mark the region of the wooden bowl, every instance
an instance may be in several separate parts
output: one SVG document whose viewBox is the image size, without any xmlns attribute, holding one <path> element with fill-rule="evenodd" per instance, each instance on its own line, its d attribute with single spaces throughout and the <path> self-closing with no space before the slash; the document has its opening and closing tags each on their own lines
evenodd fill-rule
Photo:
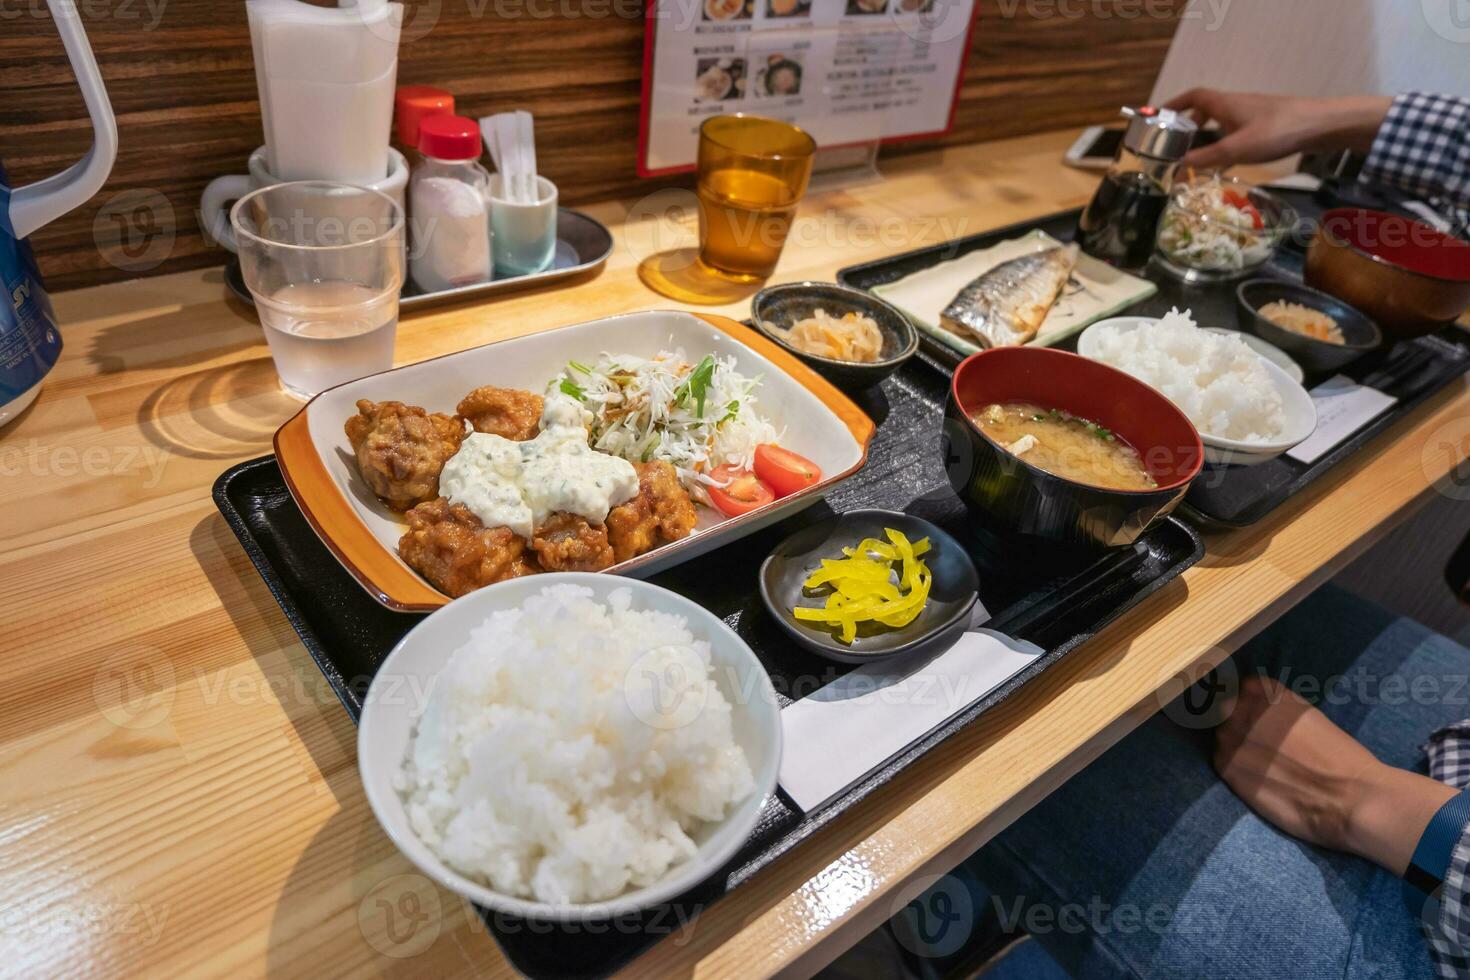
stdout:
<svg viewBox="0 0 1470 980">
<path fill-rule="evenodd" d="M 1338 297 L 1374 320 L 1391 338 L 1408 339 L 1436 332 L 1470 309 L 1470 244 L 1442 233 L 1420 221 L 1385 212 L 1356 208 L 1339 208 L 1324 213 L 1318 233 L 1307 252 L 1304 278 L 1307 285 Z"/>
</svg>

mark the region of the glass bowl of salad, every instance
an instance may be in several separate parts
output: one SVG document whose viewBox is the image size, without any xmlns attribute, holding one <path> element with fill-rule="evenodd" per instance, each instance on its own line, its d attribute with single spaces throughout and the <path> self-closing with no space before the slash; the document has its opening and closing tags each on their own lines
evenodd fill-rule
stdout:
<svg viewBox="0 0 1470 980">
<path fill-rule="evenodd" d="M 1241 277 L 1264 266 L 1285 234 L 1293 227 L 1297 217 L 1292 209 L 1267 192 L 1236 179 L 1213 174 L 1175 183 L 1159 223 L 1155 247 L 1156 259 L 1165 270 L 1190 283 L 1220 282 Z"/>
</svg>

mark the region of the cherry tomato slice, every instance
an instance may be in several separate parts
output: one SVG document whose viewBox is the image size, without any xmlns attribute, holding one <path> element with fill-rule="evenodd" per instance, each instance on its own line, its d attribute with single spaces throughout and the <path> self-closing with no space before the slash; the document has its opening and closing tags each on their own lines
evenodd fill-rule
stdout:
<svg viewBox="0 0 1470 980">
<path fill-rule="evenodd" d="M 1223 192 L 1223 197 L 1227 204 L 1246 213 L 1250 218 L 1255 229 L 1263 229 L 1263 220 L 1258 210 L 1250 201 L 1247 195 L 1230 187 Z"/>
<path fill-rule="evenodd" d="M 729 481 L 724 487 L 706 486 L 706 490 L 714 506 L 727 516 L 739 516 L 772 502 L 776 496 L 769 486 L 751 472 L 728 465 L 715 468 L 710 474 L 712 479 L 721 482 Z"/>
<path fill-rule="evenodd" d="M 821 478 L 822 473 L 818 466 L 803 456 L 773 444 L 763 444 L 757 447 L 754 456 L 754 473 L 772 489 L 777 497 L 785 497 L 816 484 Z"/>
</svg>

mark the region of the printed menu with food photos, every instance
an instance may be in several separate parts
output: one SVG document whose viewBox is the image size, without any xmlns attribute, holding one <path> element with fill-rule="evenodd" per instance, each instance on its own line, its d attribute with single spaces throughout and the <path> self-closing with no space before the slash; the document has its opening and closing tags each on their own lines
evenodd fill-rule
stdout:
<svg viewBox="0 0 1470 980">
<path fill-rule="evenodd" d="M 706 117 L 744 111 L 789 121 L 807 130 L 824 147 L 940 135 L 950 128 L 975 16 L 975 0 L 649 0 L 639 166 L 640 175 L 651 176 L 691 169 L 696 161 L 699 126 Z"/>
</svg>

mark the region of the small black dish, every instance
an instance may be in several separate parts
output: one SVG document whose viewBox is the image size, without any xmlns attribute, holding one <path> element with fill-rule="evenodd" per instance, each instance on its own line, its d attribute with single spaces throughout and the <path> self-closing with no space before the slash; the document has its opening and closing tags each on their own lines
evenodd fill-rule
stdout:
<svg viewBox="0 0 1470 980">
<path fill-rule="evenodd" d="M 1273 279 L 1253 279 L 1243 283 L 1236 289 L 1238 322 L 1242 330 L 1253 333 L 1284 351 L 1299 363 L 1307 373 L 1319 375 L 1334 372 L 1380 346 L 1382 342 L 1382 333 L 1374 321 L 1352 306 L 1327 293 L 1304 286 Z M 1336 320 L 1346 342 L 1341 345 L 1319 340 L 1282 328 L 1257 312 L 1261 307 L 1278 300 L 1303 305 L 1322 312 Z"/>
<path fill-rule="evenodd" d="M 850 388 L 872 387 L 884 380 L 916 352 L 919 344 L 918 332 L 903 313 L 874 295 L 837 284 L 806 281 L 769 286 L 755 295 L 751 307 L 751 322 L 756 329 L 836 384 Z M 809 316 L 818 308 L 837 318 L 851 312 L 866 314 L 876 322 L 883 335 L 881 359 L 874 362 L 843 361 L 808 353 L 792 345 L 784 338 L 784 329 Z M 766 323 L 773 323 L 783 329 L 771 330 Z"/>
<path fill-rule="evenodd" d="M 901 512 L 875 509 L 852 511 L 800 530 L 777 546 L 759 568 L 760 594 L 771 616 L 804 648 L 830 659 L 848 663 L 864 663 L 925 649 L 937 649 L 953 643 L 969 626 L 970 613 L 978 597 L 979 579 L 975 564 L 954 537 L 927 521 Z M 882 628 L 866 635 L 861 628 L 855 641 L 847 646 L 820 625 L 805 625 L 794 618 L 790 610 L 797 605 L 820 605 L 803 589 L 803 581 L 827 558 L 843 558 L 842 550 L 870 537 L 885 540 L 884 528 L 893 528 L 915 541 L 928 536 L 933 547 L 924 557 L 934 575 L 928 602 L 918 617 L 904 628 Z"/>
</svg>

